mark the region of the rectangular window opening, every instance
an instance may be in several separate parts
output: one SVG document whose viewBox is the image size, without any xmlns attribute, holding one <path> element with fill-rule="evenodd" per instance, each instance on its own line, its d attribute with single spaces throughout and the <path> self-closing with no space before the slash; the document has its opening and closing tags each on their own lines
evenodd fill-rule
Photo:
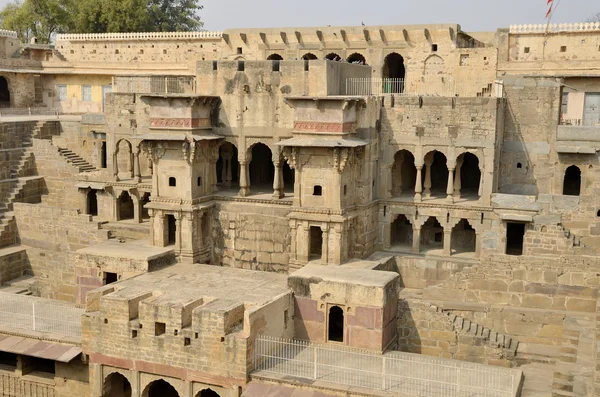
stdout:
<svg viewBox="0 0 600 397">
<path fill-rule="evenodd" d="M 160 336 L 165 334 L 166 332 L 166 323 L 156 322 L 155 325 L 155 336 Z"/>
<path fill-rule="evenodd" d="M 523 255 L 523 250 L 525 230 L 525 223 L 507 223 L 506 248 L 506 254 L 508 255 L 519 256 Z"/>
</svg>

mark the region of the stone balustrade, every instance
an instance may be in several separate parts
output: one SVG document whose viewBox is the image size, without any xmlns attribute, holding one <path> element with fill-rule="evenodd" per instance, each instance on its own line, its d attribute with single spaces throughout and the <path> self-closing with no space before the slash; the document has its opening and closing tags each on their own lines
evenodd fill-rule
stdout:
<svg viewBox="0 0 600 397">
<path fill-rule="evenodd" d="M 182 39 L 220 39 L 222 36 L 222 32 L 198 31 L 200 32 L 150 32 L 128 33 L 113 33 L 91 34 L 58 34 L 56 38 L 56 42 L 65 41 L 109 41 L 132 40 L 149 40 Z"/>
<path fill-rule="evenodd" d="M 510 34 L 516 34 L 529 33 L 536 34 L 550 32 L 550 33 L 567 32 L 581 32 L 596 31 L 600 30 L 600 22 L 586 23 L 571 23 L 549 24 L 530 24 L 510 25 Z"/>
</svg>

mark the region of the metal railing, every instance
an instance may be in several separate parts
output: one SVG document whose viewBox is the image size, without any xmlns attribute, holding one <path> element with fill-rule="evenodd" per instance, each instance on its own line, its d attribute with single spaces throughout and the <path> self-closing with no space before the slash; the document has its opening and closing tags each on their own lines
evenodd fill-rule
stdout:
<svg viewBox="0 0 600 397">
<path fill-rule="evenodd" d="M 13 397 L 55 397 L 55 390 L 54 386 L 29 380 L 25 380 L 8 374 L 0 374 L 0 396 Z"/>
<path fill-rule="evenodd" d="M 309 342 L 258 336 L 255 341 L 255 373 L 280 375 L 347 386 L 366 388 L 426 397 L 516 397 L 520 380 L 513 370 L 463 362 L 438 359 L 430 357 L 398 352 L 394 352 L 383 355 L 355 350 L 348 348 L 314 344 Z"/>
<path fill-rule="evenodd" d="M 138 77 L 133 76 L 129 77 L 114 77 L 112 92 L 123 93 L 160 94 L 187 94 L 196 93 L 196 78 L 191 76 L 173 77 L 163 77 L 159 76 L 143 77 Z"/>
<path fill-rule="evenodd" d="M 54 116 L 59 117 L 61 113 L 58 108 L 35 107 L 19 108 L 13 108 L 8 107 L 4 108 L 0 108 L 0 120 L 4 117 L 41 116 Z"/>
<path fill-rule="evenodd" d="M 0 293 L 0 326 L 4 328 L 12 328 L 18 330 L 22 330 L 35 331 L 73 337 L 81 337 L 81 317 L 84 310 L 67 303 L 28 296 L 5 293 Z"/>
<path fill-rule="evenodd" d="M 420 81 L 409 82 L 404 79 L 396 78 L 348 78 L 346 81 L 346 95 L 367 96 L 378 96 L 388 94 L 392 94 L 398 96 L 428 96 L 457 97 L 502 97 L 502 83 L 498 81 L 484 86 L 479 86 L 466 83 L 457 83 L 449 80 L 433 82 L 435 81 L 424 82 Z"/>
</svg>

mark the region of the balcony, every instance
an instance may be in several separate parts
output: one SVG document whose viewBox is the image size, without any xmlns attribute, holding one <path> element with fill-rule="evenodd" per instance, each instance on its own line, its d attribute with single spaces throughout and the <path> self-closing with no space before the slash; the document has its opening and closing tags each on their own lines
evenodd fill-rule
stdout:
<svg viewBox="0 0 600 397">
<path fill-rule="evenodd" d="M 189 76 L 149 76 L 145 77 L 141 76 L 123 76 L 114 78 L 112 92 L 121 93 L 156 94 L 195 94 L 197 86 L 195 77 Z"/>
<path fill-rule="evenodd" d="M 356 96 L 380 96 L 384 95 L 405 96 L 424 96 L 447 97 L 492 97 L 494 98 L 503 97 L 503 83 L 499 81 L 482 85 L 473 84 L 468 82 L 458 82 L 451 78 L 428 81 L 412 81 L 399 78 L 350 78 L 346 79 L 345 95 Z"/>
</svg>

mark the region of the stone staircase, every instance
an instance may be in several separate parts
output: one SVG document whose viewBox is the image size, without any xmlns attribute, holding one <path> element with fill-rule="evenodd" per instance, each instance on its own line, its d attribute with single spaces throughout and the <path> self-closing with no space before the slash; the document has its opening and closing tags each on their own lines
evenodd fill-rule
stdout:
<svg viewBox="0 0 600 397">
<path fill-rule="evenodd" d="M 78 168 L 80 172 L 92 172 L 98 170 L 86 161 L 81 157 L 69 149 L 65 148 L 58 147 L 58 151 L 60 155 L 66 159 L 68 163 Z"/>
<path fill-rule="evenodd" d="M 491 347 L 495 348 L 502 349 L 507 358 L 513 358 L 516 356 L 519 343 L 518 341 L 505 334 L 498 333 L 460 316 L 453 314 L 451 310 L 447 310 L 437 306 L 433 305 L 432 306 L 435 310 L 444 314 L 448 317 L 453 326 L 455 332 L 459 334 L 474 337 Z"/>
<path fill-rule="evenodd" d="M 69 62 L 68 61 L 64 55 L 59 51 L 56 49 L 55 48 L 52 52 L 54 57 L 55 57 L 61 61 L 65 62 Z"/>
<path fill-rule="evenodd" d="M 571 241 L 573 247 L 576 247 L 585 248 L 585 245 L 582 243 L 580 238 L 573 233 L 567 228 L 566 228 L 564 224 L 560 223 L 559 226 L 561 227 L 566 238 Z"/>
</svg>

